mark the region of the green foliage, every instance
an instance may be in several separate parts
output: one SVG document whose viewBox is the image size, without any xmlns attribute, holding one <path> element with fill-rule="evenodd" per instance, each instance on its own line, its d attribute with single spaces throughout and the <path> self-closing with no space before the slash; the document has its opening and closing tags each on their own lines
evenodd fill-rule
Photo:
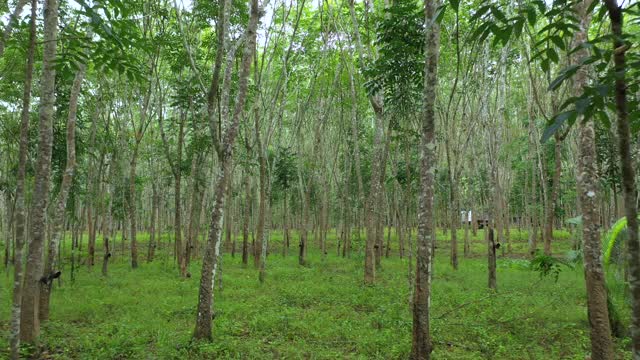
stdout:
<svg viewBox="0 0 640 360">
<path fill-rule="evenodd" d="M 399 116 L 415 111 L 416 105 L 420 98 L 423 80 L 424 62 L 423 50 L 424 44 L 424 33 L 423 29 L 424 17 L 416 2 L 410 1 L 394 1 L 390 7 L 386 8 L 377 25 L 376 33 L 377 37 L 375 43 L 379 50 L 378 58 L 369 65 L 365 71 L 368 80 L 365 85 L 370 93 L 383 93 L 385 98 L 386 111 Z M 399 127 L 396 120 L 395 128 Z"/>
<path fill-rule="evenodd" d="M 604 247 L 603 251 L 604 255 L 604 260 L 603 258 L 604 265 L 610 265 L 613 261 L 612 255 L 616 252 L 622 252 L 621 248 L 623 243 L 626 238 L 626 233 L 627 221 L 626 217 L 622 217 L 616 221 L 608 231 L 604 237 L 603 242 Z"/>
<path fill-rule="evenodd" d="M 571 267 L 570 264 L 563 260 L 545 254 L 537 253 L 535 257 L 531 261 L 531 269 L 534 271 L 539 273 L 540 278 L 549 277 L 549 276 L 553 278 L 555 282 L 559 282 L 558 281 L 559 276 L 562 271 L 563 267 Z"/>
<path fill-rule="evenodd" d="M 297 177 L 297 160 L 296 155 L 290 147 L 279 147 L 276 155 L 275 172 L 275 183 L 278 188 L 283 191 L 286 191 L 295 185 L 295 181 Z"/>
<path fill-rule="evenodd" d="M 91 61 L 98 70 L 122 75 L 132 82 L 141 82 L 145 80 L 143 73 L 144 66 L 140 60 L 140 54 L 151 51 L 150 42 L 145 39 L 138 23 L 135 19 L 142 5 L 137 1 L 107 0 L 92 1 L 90 5 L 84 0 L 77 0 L 82 9 L 76 11 L 87 20 L 81 23 L 81 27 L 71 26 L 65 27 L 62 37 L 69 39 L 67 44 L 59 56 L 58 67 L 62 72 L 75 72 L 79 64 Z"/>
<path fill-rule="evenodd" d="M 569 56 L 582 49 L 589 51 L 590 55 L 564 67 L 549 84 L 549 90 L 553 91 L 557 90 L 583 67 L 596 68 L 596 79 L 582 89 L 582 93 L 565 100 L 557 112 L 550 120 L 540 140 L 544 143 L 563 126 L 572 126 L 578 118 L 588 121 L 594 117 L 609 126 L 610 122 L 608 112 L 613 106 L 612 98 L 616 74 L 611 65 L 613 50 L 611 45 L 613 38 L 609 32 L 583 43 L 576 44 L 573 48 L 568 46 L 579 29 L 579 16 L 576 12 L 576 1 L 566 0 L 557 0 L 550 3 L 541 0 L 537 0 L 514 8 L 493 3 L 480 7 L 470 19 L 477 24 L 473 39 L 482 42 L 490 36 L 494 36 L 493 46 L 499 43 L 505 45 L 512 39 L 520 38 L 524 34 L 523 29 L 526 23 L 536 32 L 533 38 L 535 52 L 528 61 L 538 61 L 543 72 L 550 73 L 553 65 L 561 63 L 560 50 Z M 638 91 L 640 84 L 637 80 L 640 74 L 635 64 L 640 64 L 640 52 L 629 49 L 626 53 L 627 60 L 629 92 L 634 93 Z M 629 117 L 634 133 L 640 128 L 640 112 L 637 105 L 638 99 L 629 96 Z M 640 17 L 640 5 L 635 3 L 622 11 L 635 22 Z M 638 31 L 629 31 L 623 40 L 629 48 L 631 43 L 638 38 Z M 601 7 L 594 21 L 602 20 L 606 13 L 606 9 Z M 586 12 L 592 12 L 598 2 L 594 1 Z"/>
</svg>

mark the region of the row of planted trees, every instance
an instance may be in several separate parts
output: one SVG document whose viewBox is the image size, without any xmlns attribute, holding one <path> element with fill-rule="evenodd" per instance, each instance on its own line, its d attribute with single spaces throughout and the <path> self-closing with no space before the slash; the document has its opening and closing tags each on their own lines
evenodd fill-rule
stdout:
<svg viewBox="0 0 640 360">
<path fill-rule="evenodd" d="M 447 231 L 450 243 L 442 243 L 454 269 L 458 267 L 460 246 L 465 257 L 472 255 L 471 240 L 479 223 L 490 222 L 496 238 L 488 242 L 490 260 L 494 243 L 502 243 L 502 255 L 513 253 L 514 229 L 527 230 L 527 252 L 553 254 L 553 227 L 563 227 L 566 219 L 582 215 L 584 255 L 594 358 L 611 358 L 600 255 L 600 228 L 624 214 L 635 220 L 635 183 L 628 123 L 636 118 L 637 83 L 618 74 L 636 78 L 637 49 L 631 46 L 639 10 L 636 2 L 619 9 L 614 2 L 568 1 L 533 1 L 508 4 L 477 2 L 346 1 L 342 3 L 195 1 L 188 6 L 164 0 L 45 2 L 43 21 L 36 1 L 17 1 L 2 36 L 2 167 L 4 263 L 14 269 L 12 352 L 16 358 L 20 341 L 35 342 L 47 317 L 53 281 L 67 265 L 77 272 L 81 263 L 92 267 L 102 259 L 102 276 L 108 276 L 108 262 L 124 257 L 135 268 L 155 259 L 157 248 L 169 249 L 179 275 L 188 278 L 191 261 L 202 259 L 195 338 L 211 339 L 214 286 L 223 250 L 238 255 L 246 265 L 252 256 L 262 282 L 268 274 L 267 254 L 295 255 L 305 267 L 309 248 L 316 245 L 324 256 L 363 255 L 365 283 L 373 283 L 385 257 L 395 254 L 417 262 L 414 281 L 414 358 L 428 358 L 431 350 L 428 323 L 432 256 L 441 248 L 434 237 L 436 226 Z M 630 251 L 635 251 L 637 224 L 630 220 Z M 591 18 L 607 19 L 613 31 L 592 24 Z M 282 243 L 270 241 L 273 229 L 282 229 Z M 472 211 L 472 222 L 461 221 L 461 211 Z M 67 232 L 72 233 L 70 251 L 64 244 Z M 628 26 L 618 25 L 624 16 L 633 19 Z M 80 255 L 86 233 L 86 257 Z M 398 242 L 390 241 L 392 227 Z"/>
</svg>

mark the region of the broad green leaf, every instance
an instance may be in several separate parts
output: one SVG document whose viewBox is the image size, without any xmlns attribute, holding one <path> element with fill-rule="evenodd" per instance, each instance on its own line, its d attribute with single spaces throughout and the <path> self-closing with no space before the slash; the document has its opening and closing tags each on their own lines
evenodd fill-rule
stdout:
<svg viewBox="0 0 640 360">
<path fill-rule="evenodd" d="M 544 143 L 560 129 L 564 123 L 573 118 L 575 120 L 576 115 L 575 111 L 567 111 L 561 113 L 557 115 L 552 119 L 552 123 L 546 127 L 543 133 L 540 142 Z"/>
</svg>

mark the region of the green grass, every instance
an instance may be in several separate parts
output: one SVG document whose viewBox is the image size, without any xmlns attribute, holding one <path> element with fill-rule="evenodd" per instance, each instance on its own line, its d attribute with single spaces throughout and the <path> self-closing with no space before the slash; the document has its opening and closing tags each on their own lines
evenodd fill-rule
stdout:
<svg viewBox="0 0 640 360">
<path fill-rule="evenodd" d="M 45 358 L 58 359 L 408 359 L 411 347 L 412 317 L 409 304 L 408 260 L 398 258 L 394 236 L 392 256 L 384 260 L 374 286 L 363 286 L 363 258 L 357 244 L 351 259 L 337 257 L 333 246 L 324 260 L 311 240 L 308 267 L 299 267 L 295 253 L 298 237 L 294 235 L 290 257 L 282 258 L 280 248 L 282 233 L 272 232 L 273 248 L 267 262 L 268 276 L 265 284 L 259 284 L 257 271 L 253 267 L 243 268 L 239 256 L 225 255 L 223 259 L 223 287 L 215 292 L 214 342 L 193 344 L 190 340 L 194 326 L 200 262 L 193 262 L 189 270 L 195 276 L 181 279 L 166 244 L 152 264 L 142 261 L 139 270 L 130 270 L 127 257 L 119 256 L 119 242 L 106 279 L 101 276 L 99 264 L 90 271 L 85 264 L 78 269 L 75 282 L 69 281 L 69 264 L 65 262 L 62 283 L 53 290 L 51 319 L 43 328 L 41 343 Z M 448 264 L 449 242 L 440 231 L 434 271 L 431 323 L 435 359 L 584 359 L 589 352 L 589 337 L 583 273 L 581 267 L 563 269 L 556 284 L 552 278 L 543 278 L 528 269 L 528 261 L 521 259 L 526 250 L 526 234 L 513 229 L 512 237 L 515 256 L 498 258 L 498 293 L 487 291 L 485 248 L 481 231 L 473 241 L 473 258 L 462 258 L 463 231 L 459 233 L 460 269 L 454 272 Z M 7 357 L 11 274 L 0 276 L 0 358 Z M 570 248 L 572 240 L 567 232 L 558 232 L 559 242 L 553 244 L 557 255 Z M 619 358 L 630 358 L 627 339 L 615 341 Z M 617 298 L 623 320 L 628 321 L 628 309 L 621 298 Z M 328 241 L 334 246 L 336 237 L 332 232 Z M 141 243 L 140 252 L 146 256 L 146 245 Z M 145 242 L 148 237 L 142 233 L 139 239 Z"/>
</svg>

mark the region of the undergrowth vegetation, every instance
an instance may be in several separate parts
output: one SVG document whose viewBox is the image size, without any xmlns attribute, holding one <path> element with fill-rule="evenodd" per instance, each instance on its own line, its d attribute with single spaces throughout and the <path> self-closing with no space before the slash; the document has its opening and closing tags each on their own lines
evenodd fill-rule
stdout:
<svg viewBox="0 0 640 360">
<path fill-rule="evenodd" d="M 213 343 L 194 343 L 191 339 L 195 315 L 200 261 L 190 265 L 191 278 L 180 278 L 166 238 L 157 258 L 135 270 L 115 251 L 107 278 L 101 276 L 99 267 L 89 270 L 84 263 L 77 270 L 74 282 L 69 279 L 69 262 L 65 263 L 61 285 L 56 283 L 51 306 L 51 319 L 43 328 L 40 357 L 48 359 L 406 359 L 410 356 L 412 317 L 410 309 L 409 261 L 398 257 L 396 240 L 393 236 L 391 257 L 383 260 L 375 286 L 363 286 L 363 256 L 356 246 L 351 258 L 337 257 L 335 250 L 335 233 L 330 234 L 332 248 L 324 259 L 313 241 L 308 266 L 300 267 L 294 254 L 283 259 L 280 249 L 281 233 L 272 232 L 273 243 L 267 263 L 268 279 L 261 285 L 252 263 L 244 269 L 239 253 L 234 259 L 226 252 L 222 264 L 222 283 L 216 284 L 214 334 Z M 581 265 L 562 267 L 557 277 L 540 277 L 519 249 L 526 249 L 526 238 L 514 230 L 514 256 L 498 257 L 498 292 L 487 290 L 487 264 L 482 255 L 486 249 L 481 230 L 474 239 L 471 258 L 461 259 L 459 271 L 454 271 L 448 263 L 448 239 L 439 232 L 435 261 L 431 320 L 435 359 L 585 359 L 590 349 L 583 273 Z M 3 274 L 1 283 L 0 330 L 0 358 L 7 357 L 10 302 L 10 274 Z M 624 324 L 628 324 L 629 316 L 623 292 L 614 291 L 612 297 Z M 556 233 L 556 249 L 570 249 L 572 241 L 567 232 Z M 630 358 L 627 337 L 615 340 L 619 358 Z M 24 354 L 35 353 L 36 349 L 24 348 Z"/>
</svg>

